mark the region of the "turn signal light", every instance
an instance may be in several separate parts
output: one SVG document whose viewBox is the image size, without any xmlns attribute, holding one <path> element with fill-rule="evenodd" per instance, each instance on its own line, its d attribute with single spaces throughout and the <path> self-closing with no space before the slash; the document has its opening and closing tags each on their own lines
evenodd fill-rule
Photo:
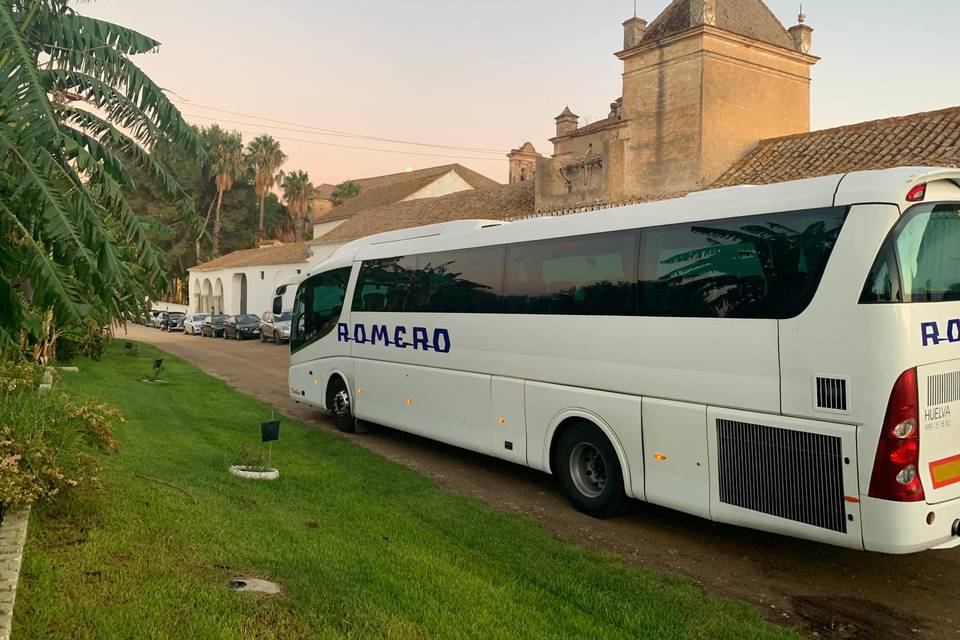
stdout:
<svg viewBox="0 0 960 640">
<path fill-rule="evenodd" d="M 911 189 L 908 193 L 906 200 L 909 202 L 922 202 L 925 198 L 926 194 L 927 186 L 926 184 L 919 184 Z"/>
<path fill-rule="evenodd" d="M 870 497 L 901 502 L 919 502 L 924 500 L 925 496 L 918 472 L 919 464 L 920 433 L 917 427 L 919 423 L 919 406 L 916 368 L 902 372 L 891 391 L 876 454 L 869 491 Z"/>
</svg>

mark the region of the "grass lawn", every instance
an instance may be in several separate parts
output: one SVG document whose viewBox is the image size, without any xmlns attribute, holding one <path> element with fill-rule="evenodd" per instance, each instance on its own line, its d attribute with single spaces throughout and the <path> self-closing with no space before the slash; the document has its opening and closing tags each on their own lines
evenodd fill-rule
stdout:
<svg viewBox="0 0 960 640">
<path fill-rule="evenodd" d="M 93 395 L 119 406 L 129 419 L 118 431 L 121 452 L 104 458 L 100 491 L 84 490 L 51 507 L 34 510 L 14 619 L 13 639 L 202 638 L 604 638 L 787 638 L 793 635 L 766 622 L 748 605 L 707 597 L 689 580 L 655 574 L 555 539 L 532 520 L 496 511 L 480 502 L 440 490 L 418 474 L 329 433 L 285 419 L 272 461 L 281 469 L 280 481 L 266 483 L 237 479 L 226 472 L 241 447 L 258 444 L 258 422 L 270 418 L 270 409 L 188 364 L 142 344 L 132 357 L 115 341 L 100 362 L 80 362 L 81 374 L 65 374 L 60 387 L 77 396 Z M 278 596 L 231 592 L 226 583 L 237 575 L 254 575 L 281 583 L 285 593 Z M 154 357 L 165 357 L 165 386 L 141 383 Z M 184 491 L 143 477 L 170 482 Z"/>
</svg>

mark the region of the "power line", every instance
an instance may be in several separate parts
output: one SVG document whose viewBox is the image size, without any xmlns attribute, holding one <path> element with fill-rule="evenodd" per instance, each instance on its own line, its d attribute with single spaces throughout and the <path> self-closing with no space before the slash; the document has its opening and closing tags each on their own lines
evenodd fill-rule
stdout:
<svg viewBox="0 0 960 640">
<path fill-rule="evenodd" d="M 374 141 L 452 150 L 505 155 L 507 151 L 495 149 L 436 144 L 381 137 L 313 126 L 300 123 L 270 118 L 196 103 L 184 98 L 173 97 L 174 102 L 181 102 L 189 106 L 238 116 L 259 121 L 293 126 L 311 132 L 316 132 L 326 135 L 362 139 Z M 242 124 L 255 125 L 259 123 L 252 122 Z M 211 119 L 215 118 L 204 116 L 199 116 Z"/>
<path fill-rule="evenodd" d="M 277 135 L 276 139 L 340 148 L 406 155 L 410 155 L 464 160 L 487 161 L 494 161 L 501 162 L 501 158 L 489 157 L 479 157 L 422 152 L 407 151 L 377 148 L 365 147 L 318 141 Z M 237 130 L 238 132 L 253 136 L 258 135 L 263 131 Z"/>
<path fill-rule="evenodd" d="M 182 112 L 184 118 L 209 120 L 214 123 L 225 123 L 246 126 L 257 126 L 258 123 L 227 119 L 216 116 L 197 114 Z M 339 135 L 337 134 L 315 133 L 307 129 L 286 127 L 275 125 L 259 125 L 264 127 L 267 130 L 276 130 L 310 134 L 315 135 Z M 410 153 L 416 155 L 427 155 L 445 157 L 462 157 L 449 155 L 429 154 L 396 150 L 366 148 L 347 145 L 339 145 L 345 148 L 353 148 L 375 150 L 379 150 L 396 153 Z M 440 147 L 444 149 L 459 150 L 471 152 L 471 148 L 455 147 Z M 493 157 L 483 157 L 481 158 L 470 158 L 473 159 L 493 160 Z M 259 133 L 242 131 L 251 135 L 259 135 Z M 496 159 L 501 160 L 503 156 L 498 153 Z"/>
</svg>

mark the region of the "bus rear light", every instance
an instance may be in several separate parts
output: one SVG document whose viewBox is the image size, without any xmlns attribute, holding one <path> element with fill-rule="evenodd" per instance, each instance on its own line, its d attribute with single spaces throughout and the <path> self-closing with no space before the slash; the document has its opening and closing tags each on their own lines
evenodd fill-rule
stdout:
<svg viewBox="0 0 960 640">
<path fill-rule="evenodd" d="M 917 427 L 919 416 L 917 373 L 914 367 L 902 373 L 897 380 L 891 392 L 878 444 L 869 492 L 873 498 L 904 502 L 917 502 L 925 500 L 925 496 L 918 472 L 920 439 Z"/>
<path fill-rule="evenodd" d="M 919 184 L 911 189 L 908 193 L 906 199 L 909 202 L 920 202 L 924 201 L 926 194 L 927 184 Z"/>
<path fill-rule="evenodd" d="M 916 465 L 911 464 L 900 471 L 897 475 L 897 482 L 903 485 L 911 485 L 916 478 L 917 474 Z"/>
<path fill-rule="evenodd" d="M 916 429 L 916 423 L 913 419 L 908 419 L 896 425 L 893 429 L 893 435 L 900 439 L 906 439 L 913 435 Z"/>
</svg>

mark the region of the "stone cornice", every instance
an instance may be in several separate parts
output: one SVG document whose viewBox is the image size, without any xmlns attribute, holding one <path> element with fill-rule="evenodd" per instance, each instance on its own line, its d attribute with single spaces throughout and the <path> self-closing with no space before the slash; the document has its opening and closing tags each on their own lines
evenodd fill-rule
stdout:
<svg viewBox="0 0 960 640">
<path fill-rule="evenodd" d="M 710 35 L 734 43 L 763 51 L 799 62 L 813 65 L 820 61 L 819 57 L 789 49 L 744 36 L 708 25 L 700 25 L 671 35 L 662 39 L 649 42 L 642 42 L 639 46 L 619 51 L 614 54 L 618 59 L 624 61 L 637 55 L 646 52 L 701 35 Z"/>
<path fill-rule="evenodd" d="M 561 136 L 555 136 L 548 141 L 555 144 L 558 141 L 580 137 L 624 127 L 628 124 L 628 120 L 617 120 L 604 125 L 593 128 L 587 128 L 593 126 L 593 124 L 582 127 L 568 134 Z"/>
</svg>

